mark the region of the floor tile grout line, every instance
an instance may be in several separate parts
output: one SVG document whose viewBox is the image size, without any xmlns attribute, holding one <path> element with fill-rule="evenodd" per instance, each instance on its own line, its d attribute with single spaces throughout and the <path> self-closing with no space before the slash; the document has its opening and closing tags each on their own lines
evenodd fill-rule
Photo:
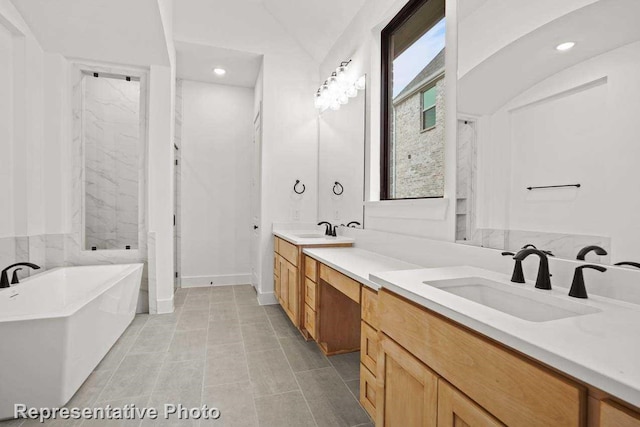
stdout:
<svg viewBox="0 0 640 427">
<path fill-rule="evenodd" d="M 208 313 L 205 339 L 204 362 L 203 372 L 202 385 L 200 392 L 200 398 L 199 402 L 201 406 L 204 404 L 205 392 L 207 371 L 208 351 L 209 345 L 208 341 L 210 325 L 211 294 L 209 297 L 209 308 Z M 198 426 L 202 426 L 203 420 L 198 421 Z"/>
<path fill-rule="evenodd" d="M 130 351 L 138 337 L 141 334 L 149 319 L 149 314 L 144 323 L 138 332 L 135 334 L 133 342 L 132 347 L 128 349 L 118 364 L 117 368 L 114 368 L 109 378 L 105 383 L 104 387 L 101 389 L 99 394 L 91 404 L 91 406 L 98 404 L 100 402 L 100 398 L 104 392 L 104 391 L 110 383 L 113 377 L 122 364 L 125 359 L 130 353 Z M 83 426 L 87 420 L 83 419 L 81 423 L 77 426 L 79 427 Z M 135 320 L 135 315 L 132 321 Z M 109 352 L 114 347 L 112 346 Z M 92 373 L 96 371 L 94 370 Z"/>
<path fill-rule="evenodd" d="M 151 393 L 149 398 L 148 403 L 150 403 L 151 398 L 156 390 L 160 377 L 160 375 L 163 369 L 168 362 L 169 351 L 171 348 L 171 344 L 175 337 L 177 331 L 177 327 L 184 312 L 180 309 L 180 313 L 177 315 L 176 324 L 171 337 L 169 341 L 169 346 L 167 349 L 166 353 L 155 380 L 154 385 L 151 390 Z"/>
<path fill-rule="evenodd" d="M 242 339 L 241 341 L 245 358 L 245 362 L 247 370 L 247 374 L 249 379 L 249 383 L 251 390 L 251 400 L 255 415 L 256 419 L 256 422 L 259 427 L 260 421 L 258 414 L 255 396 L 253 394 L 253 390 L 248 360 L 245 342 L 244 341 L 244 335 L 242 331 L 242 327 L 239 328 Z M 236 291 L 234 286 L 233 290 L 234 296 L 234 303 L 237 312 L 238 306 L 236 300 Z"/>
<path fill-rule="evenodd" d="M 284 355 L 288 365 L 292 373 L 298 387 L 299 391 L 303 398 L 316 427 L 320 427 L 317 420 L 311 409 L 309 402 L 306 397 L 301 386 L 299 381 L 286 353 L 280 339 L 277 339 L 279 345 Z M 267 316 L 270 324 L 272 320 Z"/>
</svg>

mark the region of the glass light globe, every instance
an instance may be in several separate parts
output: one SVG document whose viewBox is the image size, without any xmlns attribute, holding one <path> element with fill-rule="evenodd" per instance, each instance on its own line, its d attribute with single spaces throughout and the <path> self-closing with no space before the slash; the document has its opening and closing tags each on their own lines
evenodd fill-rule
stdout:
<svg viewBox="0 0 640 427">
<path fill-rule="evenodd" d="M 347 104 L 348 102 L 348 97 L 345 92 L 338 97 L 338 102 L 343 105 Z"/>
<path fill-rule="evenodd" d="M 340 102 L 339 104 L 338 100 L 333 100 L 329 106 L 329 107 L 331 110 L 336 111 L 340 109 Z"/>
<path fill-rule="evenodd" d="M 355 86 L 356 85 L 350 85 L 346 91 L 346 95 L 351 98 L 352 98 L 356 97 L 358 92 Z"/>
<path fill-rule="evenodd" d="M 363 75 L 356 81 L 355 86 L 358 90 L 362 90 L 365 89 L 366 85 L 366 77 L 367 76 Z"/>
<path fill-rule="evenodd" d="M 328 87 L 329 91 L 332 95 L 336 95 L 339 90 L 339 86 L 337 78 L 334 73 L 328 80 Z"/>
<path fill-rule="evenodd" d="M 338 82 L 342 84 L 346 83 L 347 79 L 347 69 L 348 65 L 340 65 L 336 70 L 336 75 Z"/>
</svg>

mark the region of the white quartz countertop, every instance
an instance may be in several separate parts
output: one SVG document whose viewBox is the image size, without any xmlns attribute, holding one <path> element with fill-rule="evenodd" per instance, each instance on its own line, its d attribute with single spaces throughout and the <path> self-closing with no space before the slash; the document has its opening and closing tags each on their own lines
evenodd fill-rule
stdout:
<svg viewBox="0 0 640 427">
<path fill-rule="evenodd" d="M 636 406 L 640 406 L 640 306 L 593 295 L 584 300 L 568 297 L 568 289 L 537 290 L 532 283 L 520 285 L 511 283 L 508 276 L 490 271 L 466 266 L 371 273 L 370 281 L 472 329 L 582 381 Z M 482 277 L 509 286 L 524 288 L 564 301 L 568 300 L 601 311 L 561 319 L 540 322 L 526 321 L 422 282 L 462 278 L 466 277 Z M 363 274 L 359 268 L 357 274 Z"/>
<path fill-rule="evenodd" d="M 378 290 L 381 286 L 369 279 L 370 274 L 378 272 L 385 272 L 397 270 L 413 270 L 421 267 L 416 265 L 368 251 L 357 248 L 350 247 L 346 248 L 306 248 L 302 252 L 336 270 L 357 281 L 371 288 Z"/>
<path fill-rule="evenodd" d="M 331 236 L 324 236 L 323 233 L 316 230 L 308 230 L 304 231 L 296 230 L 274 230 L 273 234 L 297 246 L 322 246 L 349 243 L 354 243 L 356 239 L 339 236 L 335 237 Z"/>
</svg>

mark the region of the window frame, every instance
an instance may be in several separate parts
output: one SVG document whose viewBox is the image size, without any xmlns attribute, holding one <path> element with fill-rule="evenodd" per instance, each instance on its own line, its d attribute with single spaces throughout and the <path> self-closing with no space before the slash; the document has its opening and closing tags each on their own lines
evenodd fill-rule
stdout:
<svg viewBox="0 0 640 427">
<path fill-rule="evenodd" d="M 390 161 L 393 157 L 391 152 L 393 145 L 391 130 L 392 123 L 390 114 L 393 110 L 392 81 L 392 68 L 393 62 L 391 45 L 393 33 L 404 24 L 423 6 L 432 0 L 410 0 L 387 25 L 381 32 L 381 90 L 380 94 L 381 100 L 380 141 L 380 201 L 401 200 L 434 199 L 442 199 L 444 196 L 398 198 L 391 197 L 390 185 L 391 181 L 390 172 Z M 423 119 L 421 115 L 421 128 Z"/>
<path fill-rule="evenodd" d="M 437 90 L 436 86 L 439 80 L 438 78 L 431 83 L 427 87 L 420 90 L 421 106 L 421 132 L 427 132 L 436 128 L 437 126 Z M 433 88 L 436 93 L 436 98 L 434 98 L 434 102 L 429 108 L 425 109 L 424 100 L 424 94 Z M 433 125 L 425 128 L 424 112 L 434 109 L 434 116 L 435 120 Z"/>
</svg>

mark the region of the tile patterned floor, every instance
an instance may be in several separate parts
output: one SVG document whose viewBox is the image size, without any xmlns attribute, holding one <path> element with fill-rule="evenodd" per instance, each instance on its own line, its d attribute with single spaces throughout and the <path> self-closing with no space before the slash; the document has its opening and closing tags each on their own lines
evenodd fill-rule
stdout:
<svg viewBox="0 0 640 427">
<path fill-rule="evenodd" d="M 134 402 L 138 408 L 152 406 L 161 410 L 166 401 L 190 408 L 204 405 L 220 408 L 222 415 L 219 420 L 146 420 L 133 422 L 88 420 L 72 421 L 66 420 L 48 421 L 45 426 L 170 426 L 277 427 L 374 426 L 358 402 L 359 374 L 359 353 L 354 353 L 326 358 L 314 343 L 305 341 L 293 326 L 279 306 L 258 306 L 254 289 L 248 285 L 223 287 L 180 289 L 176 294 L 176 312 L 168 315 L 139 315 L 68 404 L 69 407 L 120 407 Z M 0 427 L 28 427 L 43 425 L 36 421 L 13 420 L 0 423 Z"/>
</svg>

